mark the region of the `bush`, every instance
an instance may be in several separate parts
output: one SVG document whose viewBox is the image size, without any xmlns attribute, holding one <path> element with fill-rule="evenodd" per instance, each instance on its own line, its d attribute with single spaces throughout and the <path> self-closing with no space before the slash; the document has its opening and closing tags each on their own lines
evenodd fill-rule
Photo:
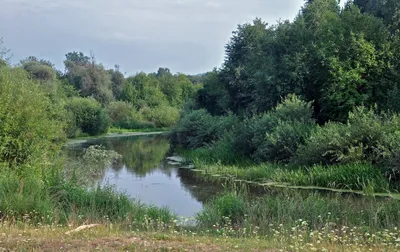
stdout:
<svg viewBox="0 0 400 252">
<path fill-rule="evenodd" d="M 235 164 L 239 162 L 243 162 L 247 159 L 233 149 L 233 144 L 235 136 L 230 130 L 224 134 L 216 141 L 212 143 L 197 149 L 193 151 L 192 155 L 196 158 L 196 157 L 200 158 L 203 162 L 211 163 L 220 162 L 224 164 Z"/>
<path fill-rule="evenodd" d="M 155 127 L 154 123 L 144 121 L 142 115 L 138 112 L 136 110 L 132 104 L 127 102 L 121 101 L 116 101 L 118 102 L 113 102 L 108 105 L 106 109 L 107 114 L 110 119 L 113 126 L 118 128 L 131 129 L 156 128 Z"/>
<path fill-rule="evenodd" d="M 178 122 L 180 116 L 179 109 L 166 105 L 162 105 L 160 106 L 149 108 L 150 107 L 142 108 L 141 111 L 140 111 L 146 119 L 156 125 L 156 127 L 170 127 L 174 125 Z"/>
<path fill-rule="evenodd" d="M 262 162 L 266 161 L 287 163 L 295 156 L 298 146 L 304 142 L 315 126 L 315 122 L 312 118 L 312 108 L 310 104 L 303 101 L 294 95 L 288 95 L 273 111 L 249 119 L 245 119 L 243 124 L 234 130 L 236 138 L 233 142 L 234 148 L 237 152 L 243 155 L 252 157 L 255 161 Z"/>
<path fill-rule="evenodd" d="M 53 104 L 36 82 L 29 79 L 26 72 L 21 68 L 12 69 L 8 67 L 2 67 L 0 71 L 0 163 L 4 162 L 13 165 L 33 164 L 37 162 L 41 164 L 47 163 L 52 156 L 57 154 L 63 143 L 65 136 L 63 132 L 64 123 L 56 113 L 64 113 L 64 111 L 59 111 L 57 106 Z"/>
<path fill-rule="evenodd" d="M 389 176 L 398 176 L 400 171 L 399 155 L 400 151 L 400 130 L 400 121 L 397 115 L 378 114 L 372 109 L 367 109 L 364 107 L 356 107 L 349 115 L 349 119 L 347 124 L 335 123 L 329 123 L 323 126 L 317 128 L 299 149 L 297 154 L 296 163 L 302 165 L 325 164 L 344 164 L 358 162 L 367 162 L 371 164 L 377 165 Z"/>
<path fill-rule="evenodd" d="M 93 136 L 107 132 L 109 125 L 109 120 L 104 110 L 101 106 L 99 102 L 92 98 L 84 98 L 74 97 L 70 100 L 69 100 L 66 106 L 72 117 L 72 125 L 79 129 L 83 132 Z"/>
<path fill-rule="evenodd" d="M 369 110 L 364 107 L 357 107 L 349 115 L 349 119 L 347 124 L 335 123 L 329 123 L 324 126 L 318 127 L 304 145 L 299 148 L 297 162 L 300 164 L 310 165 L 319 163 L 324 164 L 333 164 L 359 162 L 367 161 L 374 164 L 380 159 L 377 149 L 386 134 L 392 134 L 394 129 L 391 125 L 390 118 L 388 121 L 384 115 L 379 116 L 371 109 Z"/>
<path fill-rule="evenodd" d="M 50 66 L 41 63 L 39 62 L 31 61 L 24 64 L 24 69 L 33 77 L 38 80 L 43 81 L 55 81 L 56 79 L 56 73 L 54 69 Z"/>
<path fill-rule="evenodd" d="M 176 127 L 174 128 L 172 136 L 172 141 L 174 145 L 181 145 L 183 148 L 194 149 L 205 146 L 209 144 L 213 143 L 218 140 L 237 123 L 237 117 L 231 115 L 225 116 L 213 116 L 204 110 L 202 109 L 200 110 L 195 110 L 183 116 Z"/>
</svg>

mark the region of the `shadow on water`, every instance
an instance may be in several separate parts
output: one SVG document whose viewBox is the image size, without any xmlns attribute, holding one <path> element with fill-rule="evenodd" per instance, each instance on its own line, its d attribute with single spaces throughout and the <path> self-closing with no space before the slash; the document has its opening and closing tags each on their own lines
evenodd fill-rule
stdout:
<svg viewBox="0 0 400 252">
<path fill-rule="evenodd" d="M 147 204 L 151 204 L 162 207 L 166 206 L 179 215 L 185 217 L 191 217 L 201 210 L 204 203 L 213 196 L 222 191 L 223 187 L 205 181 L 197 178 L 190 170 L 182 169 L 168 163 L 166 157 L 170 155 L 170 145 L 168 139 L 163 136 L 142 136 L 138 137 L 105 138 L 94 140 L 67 146 L 64 150 L 66 157 L 66 174 L 73 174 L 81 179 L 86 186 L 91 187 L 98 185 L 113 185 L 118 190 L 124 192 L 133 198 Z M 121 157 L 109 163 L 105 163 L 94 161 L 90 163 L 83 162 L 83 157 L 90 146 L 98 146 L 103 146 L 105 150 L 117 152 Z M 103 156 L 102 152 L 99 156 Z"/>
</svg>

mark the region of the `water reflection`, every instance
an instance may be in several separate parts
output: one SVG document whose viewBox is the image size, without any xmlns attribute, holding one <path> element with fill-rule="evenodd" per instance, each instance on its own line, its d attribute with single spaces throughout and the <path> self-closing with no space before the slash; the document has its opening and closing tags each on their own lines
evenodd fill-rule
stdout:
<svg viewBox="0 0 400 252">
<path fill-rule="evenodd" d="M 150 136 L 142 137 L 131 137 L 109 138 L 91 141 L 77 145 L 69 146 L 65 151 L 68 160 L 66 170 L 79 169 L 82 175 L 87 180 L 86 185 L 90 186 L 98 184 L 102 185 L 109 184 L 114 185 L 117 189 L 125 192 L 132 197 L 147 204 L 153 204 L 159 206 L 167 206 L 179 215 L 189 217 L 194 216 L 196 212 L 200 211 L 204 202 L 221 190 L 221 188 L 205 184 L 197 179 L 189 170 L 180 169 L 167 163 L 165 159 L 168 155 L 170 150 L 169 140 L 162 136 Z M 85 149 L 92 145 L 101 145 L 107 150 L 112 150 L 120 154 L 122 157 L 111 164 L 103 166 L 97 163 L 92 168 L 91 165 L 79 166 L 77 164 L 83 155 Z"/>
</svg>

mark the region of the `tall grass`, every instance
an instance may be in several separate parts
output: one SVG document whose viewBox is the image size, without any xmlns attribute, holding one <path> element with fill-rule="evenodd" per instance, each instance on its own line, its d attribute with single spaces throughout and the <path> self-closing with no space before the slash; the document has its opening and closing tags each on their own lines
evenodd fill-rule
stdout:
<svg viewBox="0 0 400 252">
<path fill-rule="evenodd" d="M 34 225 L 49 224 L 59 224 L 93 222 L 101 223 L 108 222 L 113 222 L 134 224 L 138 226 L 151 222 L 170 223 L 175 219 L 175 215 L 170 212 L 167 208 L 160 208 L 153 206 L 146 206 L 140 203 L 134 201 L 124 194 L 118 192 L 111 186 L 97 187 L 89 190 L 79 185 L 73 181 L 65 181 L 57 170 L 52 173 L 47 174 L 43 180 L 33 176 L 19 177 L 12 171 L 8 170 L 3 170 L 0 177 L 0 211 L 2 220 L 23 221 Z"/>
<path fill-rule="evenodd" d="M 358 197 L 350 195 L 335 194 L 323 195 L 319 193 L 303 194 L 299 192 L 287 191 L 275 191 L 266 196 L 256 197 L 252 197 L 243 192 L 239 193 L 226 192 L 218 196 L 207 203 L 203 211 L 198 214 L 197 218 L 199 225 L 206 229 L 215 230 L 215 227 L 223 227 L 228 221 L 235 229 L 257 227 L 259 233 L 265 235 L 271 234 L 272 227 L 276 227 L 281 226 L 286 228 L 296 226 L 299 219 L 307 222 L 309 227 L 316 230 L 322 230 L 327 224 L 337 227 L 361 227 L 366 231 L 375 231 L 385 229 L 393 229 L 399 227 L 400 223 L 400 201 L 396 200 L 388 199 L 381 200 L 369 197 Z"/>
<path fill-rule="evenodd" d="M 288 165 L 280 165 L 267 163 L 250 165 L 246 163 L 238 165 L 225 165 L 220 162 L 212 164 L 201 159 L 193 159 L 195 166 L 199 169 L 204 170 L 206 175 L 231 178 L 253 182 L 263 183 L 268 182 L 278 182 L 292 185 L 293 186 L 314 186 L 338 189 L 359 190 L 368 190 L 368 192 L 386 192 L 399 189 L 391 185 L 390 186 L 388 181 L 379 169 L 369 164 L 360 163 L 329 166 L 324 166 L 318 165 L 310 167 L 295 167 Z"/>
<path fill-rule="evenodd" d="M 351 164 L 328 166 L 324 166 L 318 165 L 307 168 L 292 170 L 280 170 L 274 173 L 271 178 L 277 182 L 284 182 L 300 186 L 315 186 L 341 189 L 364 190 L 368 190 L 374 192 L 384 192 L 389 191 L 389 183 L 380 170 L 370 164 L 356 163 L 355 164 Z"/>
</svg>

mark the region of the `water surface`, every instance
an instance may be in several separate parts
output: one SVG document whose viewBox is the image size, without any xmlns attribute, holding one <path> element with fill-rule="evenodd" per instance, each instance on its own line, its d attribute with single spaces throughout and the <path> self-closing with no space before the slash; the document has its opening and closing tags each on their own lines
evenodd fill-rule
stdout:
<svg viewBox="0 0 400 252">
<path fill-rule="evenodd" d="M 81 169 L 77 174 L 85 177 L 85 184 L 91 187 L 99 184 L 103 186 L 108 184 L 114 186 L 117 190 L 125 192 L 129 196 L 143 203 L 154 205 L 161 207 L 167 206 L 174 212 L 180 216 L 185 217 L 192 217 L 201 210 L 205 201 L 222 189 L 211 185 L 206 185 L 195 178 L 193 173 L 188 170 L 179 168 L 175 165 L 169 164 L 166 159 L 170 154 L 170 145 L 168 140 L 163 136 L 134 136 L 130 137 L 107 138 L 92 140 L 67 146 L 65 150 L 67 157 L 68 165 L 74 165 L 77 160 L 83 155 L 85 149 L 92 145 L 100 145 L 109 150 L 114 150 L 122 156 L 118 161 L 103 167 L 97 167 L 95 172 L 87 167 L 76 166 L 75 169 Z"/>
</svg>

